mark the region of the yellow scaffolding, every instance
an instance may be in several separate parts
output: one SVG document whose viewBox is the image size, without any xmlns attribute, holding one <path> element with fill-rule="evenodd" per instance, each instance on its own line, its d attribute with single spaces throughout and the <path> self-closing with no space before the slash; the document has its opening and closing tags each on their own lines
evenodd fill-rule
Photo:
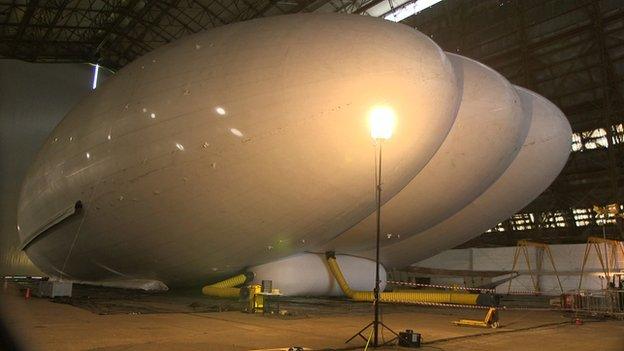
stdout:
<svg viewBox="0 0 624 351">
<path fill-rule="evenodd" d="M 516 248 L 512 267 L 511 271 L 515 271 L 517 266 L 519 256 L 521 252 L 525 259 L 527 266 L 535 292 L 540 292 L 539 277 L 536 271 L 535 275 L 530 262 L 528 247 L 533 247 L 541 253 L 541 255 L 536 255 L 539 257 L 536 263 L 541 266 L 541 262 L 543 258 L 543 252 L 547 253 L 550 262 L 556 277 L 560 289 L 562 293 L 564 292 L 554 260 L 549 245 L 544 243 L 534 242 L 526 240 L 518 240 Z M 511 286 L 512 280 L 509 280 L 508 289 L 508 294 L 511 293 Z"/>
<path fill-rule="evenodd" d="M 621 241 L 591 236 L 588 238 L 581 269 L 578 289 L 581 290 L 585 268 L 592 248 L 594 248 L 600 263 L 603 272 L 605 276 L 605 280 L 608 282 L 611 278 L 612 273 L 615 273 L 619 270 L 617 260 L 617 254 L 620 250 L 624 258 L 624 243 Z"/>
</svg>

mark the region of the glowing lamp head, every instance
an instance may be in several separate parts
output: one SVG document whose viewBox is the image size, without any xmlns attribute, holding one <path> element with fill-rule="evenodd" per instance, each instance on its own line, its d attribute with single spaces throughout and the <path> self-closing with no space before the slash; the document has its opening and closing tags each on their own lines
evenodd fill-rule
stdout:
<svg viewBox="0 0 624 351">
<path fill-rule="evenodd" d="M 376 107 L 371 110 L 369 117 L 370 126 L 371 130 L 371 138 L 376 139 L 387 140 L 392 136 L 395 125 L 395 116 L 394 112 L 391 108 L 387 107 Z"/>
</svg>

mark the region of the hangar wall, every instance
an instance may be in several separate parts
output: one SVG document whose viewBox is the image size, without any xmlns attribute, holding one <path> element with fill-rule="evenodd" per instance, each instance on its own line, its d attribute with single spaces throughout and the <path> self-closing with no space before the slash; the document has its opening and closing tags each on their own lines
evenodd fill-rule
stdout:
<svg viewBox="0 0 624 351">
<path fill-rule="evenodd" d="M 413 266 L 431 268 L 482 271 L 508 271 L 512 269 L 515 247 L 499 247 L 497 248 L 473 248 L 448 250 L 428 259 L 418 262 Z M 584 254 L 586 248 L 586 244 L 575 244 L 571 245 L 549 245 L 564 291 L 574 290 L 578 288 L 579 278 Z M 585 269 L 586 274 L 583 278 L 582 289 L 600 289 L 605 285 L 601 266 L 595 251 L 592 248 Z M 556 277 L 546 254 L 544 253 L 539 281 L 542 291 L 548 294 L 556 295 L 560 293 Z M 521 274 L 512 280 L 511 291 L 532 291 L 533 287 L 524 256 L 520 255 L 516 269 Z M 463 278 L 443 277 L 433 277 L 430 281 L 434 284 L 464 284 Z M 529 248 L 529 254 L 532 270 L 535 271 L 536 255 L 536 248 Z M 508 282 L 497 286 L 497 293 L 508 293 Z M 624 268 L 624 257 L 618 252 L 617 262 L 619 268 Z M 493 279 L 499 280 L 504 276 Z"/>
<path fill-rule="evenodd" d="M 69 110 L 85 95 L 91 91 L 93 68 L 86 64 L 36 64 L 13 60 L 0 60 L 0 276 L 15 274 L 23 274 L 34 275 L 39 273 L 23 252 L 18 249 L 18 240 L 16 226 L 16 208 L 22 179 L 39 148 L 52 130 Z M 101 83 L 108 74 L 105 70 L 100 70 L 99 80 Z"/>
</svg>

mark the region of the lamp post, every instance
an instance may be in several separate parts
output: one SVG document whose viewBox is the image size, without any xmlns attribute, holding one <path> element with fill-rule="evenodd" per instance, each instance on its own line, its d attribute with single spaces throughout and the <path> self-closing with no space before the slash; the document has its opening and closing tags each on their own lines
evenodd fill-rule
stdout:
<svg viewBox="0 0 624 351">
<path fill-rule="evenodd" d="M 373 333 L 373 347 L 379 347 L 379 306 L 380 284 L 380 253 L 381 219 L 381 203 L 382 183 L 381 179 L 382 173 L 382 147 L 383 141 L 388 140 L 392 135 L 395 122 L 394 111 L 387 107 L 375 107 L 370 114 L 371 137 L 375 140 L 376 153 L 378 152 L 378 160 L 376 170 L 376 203 L 377 207 L 376 212 L 376 262 L 374 297 L 374 310 Z"/>
<path fill-rule="evenodd" d="M 379 344 L 379 328 L 385 328 L 392 333 L 398 338 L 403 338 L 379 320 L 380 280 L 380 247 L 381 225 L 381 202 L 382 184 L 381 180 L 382 172 L 382 146 L 383 142 L 391 138 L 395 124 L 395 115 L 393 110 L 388 107 L 375 107 L 370 111 L 369 118 L 369 123 L 371 136 L 375 143 L 375 154 L 377 158 L 375 173 L 376 191 L 376 211 L 377 215 L 376 238 L 376 266 L 374 296 L 373 300 L 374 306 L 374 320 L 368 324 L 345 342 L 347 343 L 359 336 L 367 342 L 367 347 L 371 337 L 369 333 L 368 340 L 362 333 L 372 326 L 374 335 L 372 346 L 375 347 L 383 346 Z M 392 341 L 387 341 L 386 344 Z"/>
</svg>

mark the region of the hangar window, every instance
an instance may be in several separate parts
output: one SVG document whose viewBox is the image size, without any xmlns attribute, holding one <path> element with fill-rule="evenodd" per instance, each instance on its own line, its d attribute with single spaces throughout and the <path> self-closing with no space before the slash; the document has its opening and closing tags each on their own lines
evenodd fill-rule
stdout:
<svg viewBox="0 0 624 351">
<path fill-rule="evenodd" d="M 572 138 L 572 143 L 571 148 L 573 152 L 576 152 L 582 150 L 582 142 L 581 137 L 579 133 L 573 133 Z"/>
<path fill-rule="evenodd" d="M 609 144 L 605 128 L 598 128 L 592 130 L 574 133 L 572 136 L 572 143 L 571 148 L 573 152 L 581 152 L 585 150 L 603 149 L 609 147 Z M 612 126 L 612 143 L 615 144 L 620 143 L 624 141 L 624 126 L 620 124 Z"/>
<path fill-rule="evenodd" d="M 595 214 L 596 224 L 600 226 L 611 224 L 616 224 L 616 214 L 612 213 L 608 213 L 606 214 Z"/>
<path fill-rule="evenodd" d="M 494 227 L 486 231 L 486 233 L 492 233 L 501 232 L 505 232 L 506 230 L 503 224 L 503 222 L 502 222 L 500 223 L 499 223 Z"/>
<path fill-rule="evenodd" d="M 563 228 L 568 226 L 567 221 L 566 223 L 565 215 L 563 211 L 549 211 L 541 213 L 541 226 L 544 228 Z"/>
<path fill-rule="evenodd" d="M 587 208 L 573 208 L 572 211 L 575 223 L 576 226 L 579 227 L 586 226 L 590 224 L 593 218 L 592 210 Z"/>
<path fill-rule="evenodd" d="M 582 138 L 585 142 L 584 143 L 584 148 L 588 150 L 600 148 L 608 148 L 608 141 L 606 136 L 607 134 L 605 128 L 599 128 L 591 131 L 583 132 L 582 134 Z"/>
<path fill-rule="evenodd" d="M 620 123 L 613 126 L 612 127 L 612 144 L 617 144 L 624 143 L 624 123 Z"/>
<path fill-rule="evenodd" d="M 384 16 L 384 19 L 389 20 L 395 22 L 399 22 L 404 19 L 408 17 L 416 14 L 427 8 L 428 8 L 442 1 L 443 0 L 420 0 L 416 1 L 407 1 L 402 4 L 395 7 Z"/>
<path fill-rule="evenodd" d="M 518 231 L 534 229 L 535 227 L 535 216 L 531 213 L 519 213 L 511 217 L 510 222 L 512 226 L 512 229 Z"/>
</svg>

